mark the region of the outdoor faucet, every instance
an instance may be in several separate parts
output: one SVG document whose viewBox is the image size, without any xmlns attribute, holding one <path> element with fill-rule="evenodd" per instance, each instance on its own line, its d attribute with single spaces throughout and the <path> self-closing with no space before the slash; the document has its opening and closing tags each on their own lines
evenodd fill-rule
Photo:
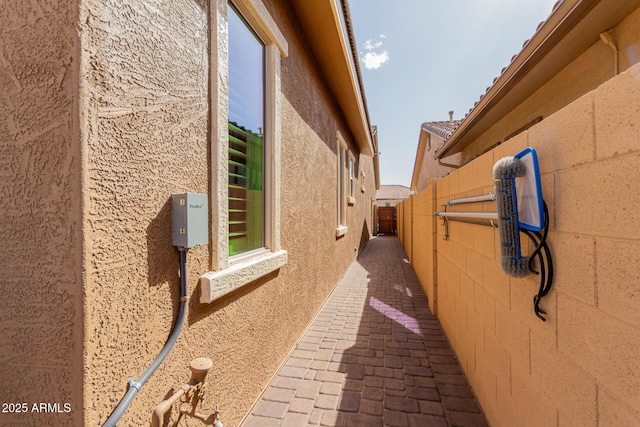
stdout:
<svg viewBox="0 0 640 427">
<path fill-rule="evenodd" d="M 195 412 L 195 408 L 199 402 L 203 399 L 206 385 L 205 380 L 207 374 L 213 366 L 212 360 L 208 358 L 203 357 L 194 359 L 190 362 L 189 367 L 191 371 L 191 377 L 188 383 L 184 385 L 170 397 L 162 402 L 154 409 L 151 423 L 151 427 L 159 427 L 163 425 L 165 415 L 171 408 L 173 404 L 179 400 L 182 396 L 186 396 L 188 401 L 192 401 L 193 411 L 179 411 L 182 415 L 189 415 L 205 421 L 211 418 Z M 218 419 L 219 414 L 217 410 L 213 415 L 216 427 L 222 427 L 222 423 Z"/>
</svg>

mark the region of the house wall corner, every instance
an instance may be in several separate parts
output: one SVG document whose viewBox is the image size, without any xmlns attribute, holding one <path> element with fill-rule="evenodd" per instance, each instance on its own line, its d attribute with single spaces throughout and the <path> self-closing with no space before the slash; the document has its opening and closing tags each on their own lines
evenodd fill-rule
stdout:
<svg viewBox="0 0 640 427">
<path fill-rule="evenodd" d="M 1 401 L 12 406 L 2 408 L 0 416 L 3 425 L 84 425 L 83 396 L 83 300 L 84 268 L 83 264 L 82 167 L 83 151 L 81 146 L 79 120 L 79 39 L 77 28 L 79 5 L 77 1 L 51 1 L 44 7 L 36 2 L 1 2 L 0 7 L 0 88 L 0 108 L 3 112 L 0 127 L 0 189 L 3 214 L 0 238 L 5 248 L 0 255 L 3 295 L 0 311 L 0 355 Z"/>
</svg>

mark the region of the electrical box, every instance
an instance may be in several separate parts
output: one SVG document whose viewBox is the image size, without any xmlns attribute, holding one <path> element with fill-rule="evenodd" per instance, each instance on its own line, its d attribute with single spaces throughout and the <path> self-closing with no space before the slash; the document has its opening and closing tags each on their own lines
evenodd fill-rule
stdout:
<svg viewBox="0 0 640 427">
<path fill-rule="evenodd" d="M 201 245 L 208 244 L 208 198 L 207 194 L 193 193 L 181 193 L 179 194 L 172 194 L 173 232 L 173 245 L 182 248 L 189 248 Z"/>
</svg>

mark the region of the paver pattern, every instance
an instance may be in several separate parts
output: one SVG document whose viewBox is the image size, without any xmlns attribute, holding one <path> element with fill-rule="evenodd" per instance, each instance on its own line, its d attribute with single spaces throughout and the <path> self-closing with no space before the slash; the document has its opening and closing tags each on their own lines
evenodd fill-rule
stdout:
<svg viewBox="0 0 640 427">
<path fill-rule="evenodd" d="M 335 289 L 284 365 L 245 421 L 244 427 L 292 426 L 297 427 L 310 425 L 355 427 L 394 426 L 487 426 L 486 421 L 450 347 L 438 321 L 429 310 L 426 297 L 398 239 L 393 236 L 372 238 Z"/>
</svg>

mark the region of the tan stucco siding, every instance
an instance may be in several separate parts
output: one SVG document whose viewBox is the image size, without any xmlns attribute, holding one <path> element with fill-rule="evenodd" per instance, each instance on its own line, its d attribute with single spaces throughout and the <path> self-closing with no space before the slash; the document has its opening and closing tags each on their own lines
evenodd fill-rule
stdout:
<svg viewBox="0 0 640 427">
<path fill-rule="evenodd" d="M 83 141 L 87 148 L 86 215 L 86 275 L 85 408 L 87 425 L 97 425 L 104 422 L 126 390 L 129 378 L 137 380 L 161 349 L 168 336 L 177 313 L 178 277 L 177 253 L 171 242 L 171 193 L 208 191 L 208 74 L 207 9 L 191 0 L 180 0 L 172 3 L 155 4 L 139 2 L 123 6 L 117 1 L 86 1 L 81 8 L 82 57 Z M 177 387 L 186 380 L 184 368 L 192 353 L 181 338 L 158 372 L 144 386 L 121 421 L 126 424 L 143 425 L 150 422 L 150 408 L 159 403 L 171 387 Z M 200 272 L 207 268 L 209 255 L 206 247 L 197 247 L 188 253 L 190 294 L 195 289 Z M 201 332 L 182 335 L 193 339 L 206 339 Z"/>
<path fill-rule="evenodd" d="M 101 1 L 86 1 L 82 11 L 83 55 L 87 63 L 83 82 L 87 113 L 85 121 L 89 163 L 87 222 L 86 374 L 85 405 L 87 424 L 103 423 L 125 391 L 128 378 L 137 378 L 162 348 L 177 312 L 178 255 L 171 243 L 171 192 L 208 192 L 211 155 L 209 137 L 207 8 L 197 3 L 185 0 L 169 4 L 140 4 L 123 9 Z M 192 358 L 203 356 L 214 360 L 214 369 L 208 376 L 210 386 L 202 412 L 210 413 L 219 405 L 225 425 L 237 425 L 275 371 L 371 232 L 371 199 L 375 196 L 373 159 L 357 155 L 355 142 L 313 59 L 287 2 L 264 2 L 289 44 L 288 56 L 282 59 L 282 134 L 281 247 L 288 251 L 288 265 L 210 304 L 198 303 L 198 277 L 209 269 L 211 254 L 206 246 L 188 250 L 190 302 L 187 322 L 172 352 L 139 393 L 122 420 L 123 424 L 142 425 L 149 423 L 153 407 L 189 379 L 187 365 Z M 336 130 L 344 135 L 366 176 L 365 193 L 356 185 L 356 204 L 347 207 L 348 233 L 336 240 Z"/>
<path fill-rule="evenodd" d="M 50 1 L 45 4 L 34 2 L 0 2 L 0 173 L 0 188 L 2 212 L 0 236 L 3 246 L 0 256 L 2 298 L 0 304 L 0 401 L 18 408 L 3 406 L 0 421 L 1 425 L 82 425 L 82 262 L 80 173 L 81 157 L 77 127 L 77 34 L 74 30 L 78 8 L 68 1 Z M 41 402 L 55 405 L 62 413 L 40 413 L 38 409 Z"/>
<path fill-rule="evenodd" d="M 425 144 L 423 156 L 418 173 L 417 186 L 414 190 L 419 192 L 427 188 L 428 182 L 433 179 L 438 179 L 443 177 L 455 169 L 454 168 L 442 165 L 434 157 L 434 153 L 440 148 L 444 141 L 443 138 L 435 134 L 429 134 L 423 130 L 421 133 L 421 140 L 424 134 L 425 141 L 419 141 Z M 461 156 L 457 154 L 448 157 L 443 161 L 448 164 L 459 165 Z M 429 145 L 427 141 L 428 135 L 430 135 L 431 141 Z"/>
</svg>

